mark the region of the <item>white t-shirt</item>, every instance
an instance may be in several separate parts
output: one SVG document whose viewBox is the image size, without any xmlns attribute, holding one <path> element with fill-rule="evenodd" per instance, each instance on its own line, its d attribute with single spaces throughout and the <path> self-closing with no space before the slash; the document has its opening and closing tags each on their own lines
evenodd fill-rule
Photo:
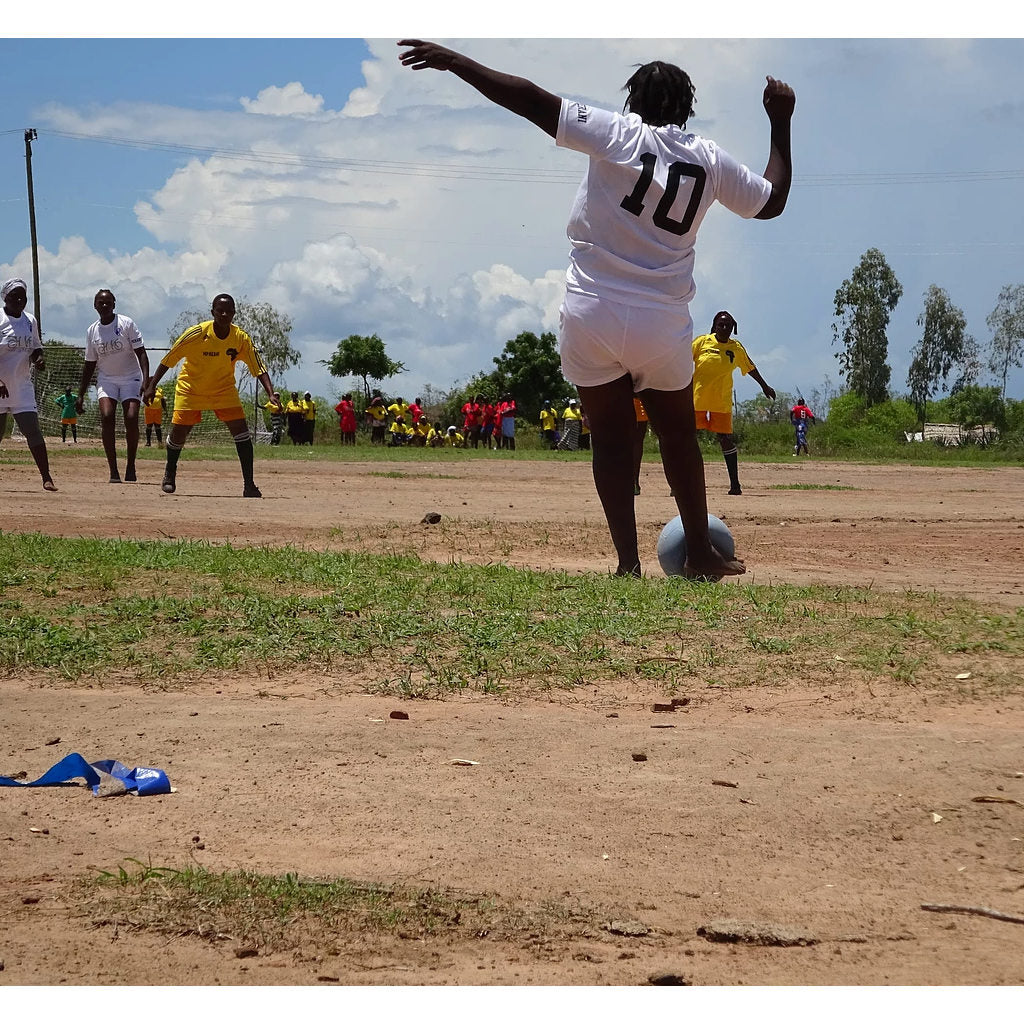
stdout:
<svg viewBox="0 0 1024 1024">
<path fill-rule="evenodd" d="M 87 329 L 85 356 L 86 362 L 96 362 L 98 374 L 109 379 L 142 379 L 142 371 L 134 351 L 144 347 L 144 341 L 135 323 L 127 316 L 115 314 L 114 319 L 107 326 L 97 320 Z"/>
<path fill-rule="evenodd" d="M 0 398 L 0 412 L 27 412 L 37 409 L 32 379 L 30 358 L 33 351 L 42 347 L 35 317 L 26 312 L 13 320 L 0 306 L 0 379 L 8 388 L 8 398 Z"/>
<path fill-rule="evenodd" d="M 644 124 L 638 115 L 612 112 L 562 98 L 555 144 L 589 155 L 589 167 L 575 198 L 567 230 L 571 246 L 567 290 L 632 305 L 661 307 L 689 303 L 696 292 L 692 274 L 697 230 L 715 199 L 745 219 L 757 215 L 771 195 L 771 183 L 731 157 L 711 141 L 672 125 L 655 127 Z"/>
</svg>

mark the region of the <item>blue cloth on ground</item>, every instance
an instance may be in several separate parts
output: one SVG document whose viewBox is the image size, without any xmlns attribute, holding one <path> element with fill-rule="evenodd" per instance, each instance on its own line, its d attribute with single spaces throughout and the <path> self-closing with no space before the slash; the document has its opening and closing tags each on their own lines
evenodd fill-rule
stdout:
<svg viewBox="0 0 1024 1024">
<path fill-rule="evenodd" d="M 59 785 L 81 778 L 92 788 L 94 795 L 107 796 L 133 792 L 140 796 L 166 794 L 172 792 L 169 780 L 162 770 L 145 767 L 128 768 L 116 760 L 100 760 L 89 764 L 80 753 L 70 753 L 35 781 L 23 782 L 0 774 L 0 786 L 42 786 Z"/>
</svg>

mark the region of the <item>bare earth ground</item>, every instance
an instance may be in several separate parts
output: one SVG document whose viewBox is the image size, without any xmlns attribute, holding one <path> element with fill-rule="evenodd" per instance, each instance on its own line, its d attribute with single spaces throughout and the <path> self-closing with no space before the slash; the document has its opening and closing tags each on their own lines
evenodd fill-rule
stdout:
<svg viewBox="0 0 1024 1024">
<path fill-rule="evenodd" d="M 600 682 L 552 697 L 402 703 L 301 674 L 269 679 L 264 675 L 196 680 L 183 694 L 131 687 L 63 686 L 25 675 L 0 680 L 0 771 L 25 770 L 33 779 L 67 752 L 163 768 L 177 791 L 168 796 L 100 800 L 80 788 L 0 790 L 0 982 L 6 985 L 81 984 L 635 985 L 664 970 L 697 985 L 1018 985 L 1024 983 L 1023 926 L 985 917 L 922 911 L 921 903 L 986 907 L 1024 917 L 1024 701 L 1021 690 L 981 698 L 923 692 L 881 681 L 864 692 L 838 681 L 780 679 L 774 688 L 696 692 L 676 715 L 652 714 L 656 693 Z M 190 538 L 332 550 L 353 549 L 577 571 L 607 571 L 614 562 L 588 464 L 471 459 L 424 464 L 292 462 L 257 455 L 263 501 L 243 501 L 234 463 L 182 460 L 178 495 L 159 493 L 160 462 L 142 462 L 139 485 L 108 486 L 99 453 L 59 449 L 52 454 L 58 494 L 45 494 L 30 466 L 0 466 L 0 518 L 5 529 L 75 536 Z M 750 571 L 743 582 L 829 583 L 962 594 L 1005 611 L 1024 606 L 1024 471 L 863 466 L 796 460 L 778 465 L 740 464 L 745 494 L 728 498 L 723 468 L 708 460 L 709 508 L 728 522 Z M 67 892 L 71 880 L 125 860 L 332 877 L 489 893 L 524 909 L 575 908 L 564 923 L 438 938 L 350 933 L 324 945 L 238 957 L 237 942 L 136 931 L 78 913 Z M 648 575 L 661 575 L 653 553 L 659 529 L 676 512 L 658 465 L 645 466 L 638 508 Z M 710 942 L 697 929 L 721 919 L 789 927 L 815 941 L 791 947 Z M 774 490 L 795 483 L 855 488 L 851 490 Z M 444 517 L 436 527 L 419 522 L 432 509 Z M 979 794 L 1022 802 L 974 803 Z"/>
</svg>

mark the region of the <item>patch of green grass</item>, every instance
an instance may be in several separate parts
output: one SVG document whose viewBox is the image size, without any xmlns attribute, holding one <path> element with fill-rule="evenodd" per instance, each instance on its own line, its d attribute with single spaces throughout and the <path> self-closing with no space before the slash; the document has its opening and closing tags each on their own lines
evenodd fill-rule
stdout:
<svg viewBox="0 0 1024 1024">
<path fill-rule="evenodd" d="M 500 903 L 492 896 L 446 890 L 359 882 L 340 878 L 321 880 L 301 878 L 295 873 L 271 876 L 245 871 L 213 872 L 201 867 L 156 868 L 131 858 L 113 871 L 102 871 L 94 878 L 80 881 L 73 895 L 80 911 L 97 922 L 179 936 L 190 935 L 277 951 L 312 942 L 329 955 L 337 955 L 332 948 L 349 933 L 387 933 L 416 938 L 457 934 L 477 936 L 553 929 L 563 934 L 579 931 L 581 925 L 598 925 L 600 912 L 576 905 L 549 905 L 528 910 Z"/>
<path fill-rule="evenodd" d="M 359 675 L 368 690 L 424 700 L 469 691 L 500 695 L 516 688 L 555 690 L 614 680 L 655 680 L 669 689 L 703 684 L 710 672 L 719 680 L 772 676 L 792 679 L 834 673 L 839 663 L 851 679 L 879 677 L 946 688 L 969 656 L 972 677 L 1006 689 L 1021 686 L 1005 667 L 1024 653 L 1024 610 L 1000 612 L 948 596 L 828 586 L 694 584 L 678 578 L 622 579 L 599 573 L 579 575 L 457 563 L 442 565 L 403 555 L 384 556 L 200 543 L 73 539 L 0 532 L 0 672 L 39 672 L 54 679 L 103 681 L 107 675 L 162 688 L 183 687 L 208 673 L 284 671 L 301 667 L 329 691 L 341 675 Z"/>
<path fill-rule="evenodd" d="M 792 483 L 790 484 L 773 484 L 768 486 L 768 489 L 808 491 L 812 490 L 835 491 L 851 491 L 859 489 L 851 486 L 807 483 Z"/>
</svg>

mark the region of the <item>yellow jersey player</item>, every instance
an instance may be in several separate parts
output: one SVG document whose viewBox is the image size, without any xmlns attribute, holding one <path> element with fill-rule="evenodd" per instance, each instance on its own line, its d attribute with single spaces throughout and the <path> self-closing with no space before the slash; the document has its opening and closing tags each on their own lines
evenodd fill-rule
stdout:
<svg viewBox="0 0 1024 1024">
<path fill-rule="evenodd" d="M 777 393 L 763 379 L 741 343 L 731 335 L 737 330 L 736 321 L 729 312 L 724 310 L 715 314 L 711 333 L 696 337 L 692 343 L 694 366 L 693 400 L 697 430 L 709 430 L 717 435 L 730 478 L 730 495 L 742 494 L 738 476 L 738 447 L 732 431 L 732 373 L 738 368 L 742 375 L 750 375 L 761 387 L 765 396 L 774 401 Z"/>
<path fill-rule="evenodd" d="M 177 464 L 187 438 L 193 427 L 201 421 L 202 411 L 211 410 L 225 424 L 235 443 L 244 481 L 243 497 L 263 497 L 253 478 L 254 450 L 251 436 L 235 381 L 235 365 L 240 358 L 263 386 L 268 398 L 273 400 L 274 392 L 269 374 L 249 335 L 233 324 L 236 309 L 233 296 L 221 294 L 214 298 L 211 308 L 212 319 L 191 327 L 180 336 L 158 365 L 155 373 L 147 382 L 142 396 L 147 403 L 154 399 L 157 385 L 166 372 L 179 363 L 183 364 L 178 376 L 171 429 L 166 442 L 167 460 L 161 489 L 166 493 L 175 493 Z"/>
</svg>

